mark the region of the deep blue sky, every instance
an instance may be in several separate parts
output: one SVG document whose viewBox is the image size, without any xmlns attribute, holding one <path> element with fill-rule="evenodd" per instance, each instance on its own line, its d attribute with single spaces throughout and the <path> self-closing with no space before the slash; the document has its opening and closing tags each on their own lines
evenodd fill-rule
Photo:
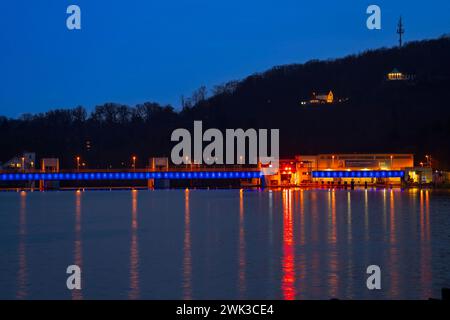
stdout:
<svg viewBox="0 0 450 320">
<path fill-rule="evenodd" d="M 41 112 L 56 108 L 70 108 L 81 104 L 90 110 L 97 104 L 111 101 L 130 104 L 151 101 L 171 104 L 178 108 L 181 95 L 189 96 L 192 91 L 203 84 L 209 88 L 229 80 L 240 79 L 255 72 L 263 71 L 275 65 L 304 62 L 310 59 L 338 57 L 370 48 L 395 45 L 397 40 L 395 32 L 396 24 L 400 14 L 404 17 L 407 41 L 435 37 L 450 32 L 450 0 L 421 1 L 403 0 L 398 1 L 388 0 L 367 1 L 355 0 L 307 0 L 125 0 L 12 0 L 0 2 L 0 114 L 14 117 L 27 112 Z M 82 11 L 82 31 L 70 31 L 65 27 L 66 9 L 69 4 L 78 4 Z M 369 4 L 378 4 L 382 10 L 382 31 L 369 31 L 366 27 L 366 9 Z"/>
</svg>

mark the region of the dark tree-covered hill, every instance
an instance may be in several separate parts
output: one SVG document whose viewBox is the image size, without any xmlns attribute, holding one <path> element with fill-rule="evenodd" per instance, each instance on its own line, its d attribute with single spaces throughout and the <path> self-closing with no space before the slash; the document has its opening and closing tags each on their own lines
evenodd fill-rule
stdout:
<svg viewBox="0 0 450 320">
<path fill-rule="evenodd" d="M 312 61 L 302 64 L 279 66 L 260 74 L 254 74 L 241 81 L 235 81 L 215 87 L 211 96 L 207 97 L 205 88 L 201 88 L 190 99 L 183 99 L 183 109 L 178 113 L 170 106 L 161 106 L 156 103 L 146 103 L 132 107 L 113 103 L 98 106 L 89 115 L 82 106 L 71 110 L 56 110 L 36 115 L 25 115 L 18 119 L 0 118 L 0 161 L 4 161 L 26 150 L 36 152 L 39 157 L 56 156 L 61 158 L 64 167 L 75 166 L 74 156 L 81 155 L 91 168 L 99 168 L 129 166 L 132 153 L 137 155 L 141 166 L 145 165 L 149 156 L 169 155 L 172 145 L 169 134 L 178 127 L 192 128 L 193 120 L 204 120 L 204 127 L 231 128 L 280 128 L 281 155 L 286 156 L 301 154 L 352 152 L 403 152 L 414 153 L 418 162 L 427 154 L 431 154 L 440 168 L 450 169 L 450 38 L 444 37 L 437 39 L 410 43 L 401 48 L 384 48 L 329 61 Z M 301 105 L 301 101 L 310 99 L 312 92 L 327 92 L 333 90 L 336 100 L 343 99 L 341 103 L 318 105 Z M 415 78 L 410 81 L 386 81 L 386 74 L 395 68 Z"/>
</svg>

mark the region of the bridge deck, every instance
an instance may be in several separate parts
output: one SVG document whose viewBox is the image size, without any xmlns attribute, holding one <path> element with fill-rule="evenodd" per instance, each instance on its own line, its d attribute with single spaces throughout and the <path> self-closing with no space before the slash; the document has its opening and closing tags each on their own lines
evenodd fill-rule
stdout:
<svg viewBox="0 0 450 320">
<path fill-rule="evenodd" d="M 225 171 L 216 170 L 200 171 L 177 170 L 171 171 L 152 171 L 148 170 L 144 171 L 103 171 L 99 170 L 69 171 L 63 171 L 55 173 L 30 172 L 18 173 L 0 173 L 0 181 L 21 181 L 44 180 L 138 180 L 161 179 L 177 180 L 182 179 L 243 179 L 260 178 L 263 174 L 258 170 L 252 170 L 252 169 Z"/>
</svg>

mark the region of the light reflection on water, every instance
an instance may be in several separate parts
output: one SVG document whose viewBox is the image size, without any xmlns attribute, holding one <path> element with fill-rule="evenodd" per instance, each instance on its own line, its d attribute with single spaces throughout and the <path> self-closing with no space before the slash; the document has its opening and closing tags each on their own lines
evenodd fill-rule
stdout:
<svg viewBox="0 0 450 320">
<path fill-rule="evenodd" d="M 138 193 L 136 189 L 131 191 L 132 196 L 131 225 L 131 234 L 130 257 L 130 286 L 129 299 L 139 299 L 139 259 L 138 236 L 137 232 L 138 230 L 138 222 L 137 211 Z"/>
<path fill-rule="evenodd" d="M 284 190 L 282 194 L 283 196 L 283 259 L 282 261 L 283 277 L 282 283 L 283 299 L 287 300 L 291 300 L 295 299 L 296 290 L 295 289 L 295 278 L 294 237 L 293 225 L 292 206 L 292 190 Z"/>
<path fill-rule="evenodd" d="M 188 300 L 192 299 L 192 266 L 191 243 L 190 216 L 189 199 L 189 189 L 185 189 L 185 208 L 184 231 L 184 237 L 183 250 L 184 254 L 183 261 L 183 299 Z"/>
<path fill-rule="evenodd" d="M 1 263 L 0 298 L 7 299 L 160 299 L 328 299 L 332 298 L 349 299 L 425 299 L 439 296 L 440 288 L 450 285 L 450 236 L 450 193 L 425 190 L 274 190 L 260 191 L 238 190 L 186 190 L 90 192 L 0 193 Z M 82 268 L 82 290 L 69 291 L 65 286 L 66 277 L 65 270 L 72 263 Z M 382 273 L 382 291 L 366 290 L 366 267 L 372 264 L 380 265 Z"/>
<path fill-rule="evenodd" d="M 238 299 L 244 299 L 245 297 L 246 286 L 245 271 L 246 273 L 245 266 L 246 262 L 245 249 L 245 236 L 244 213 L 244 190 L 240 188 L 239 193 L 239 237 L 238 260 L 239 261 L 238 268 L 238 275 L 239 283 L 238 281 L 239 295 Z"/>
<path fill-rule="evenodd" d="M 75 237 L 74 244 L 75 242 L 74 249 L 74 264 L 80 267 L 81 270 L 83 270 L 82 257 L 82 245 L 81 226 L 82 204 L 81 205 L 82 197 L 82 192 L 78 191 L 74 193 L 76 198 L 75 205 Z M 83 298 L 82 292 L 83 286 L 82 282 L 81 290 L 76 289 L 72 291 L 72 299 L 77 300 L 82 300 Z M 81 276 L 81 281 L 83 278 Z"/>
<path fill-rule="evenodd" d="M 19 263 L 18 263 L 17 286 L 17 290 L 16 299 L 23 299 L 27 298 L 27 279 L 28 277 L 27 272 L 26 249 L 26 242 L 25 244 L 27 230 L 26 229 L 26 193 L 21 191 L 20 196 L 19 223 L 19 227 L 18 236 L 19 240 L 18 255 Z"/>
</svg>

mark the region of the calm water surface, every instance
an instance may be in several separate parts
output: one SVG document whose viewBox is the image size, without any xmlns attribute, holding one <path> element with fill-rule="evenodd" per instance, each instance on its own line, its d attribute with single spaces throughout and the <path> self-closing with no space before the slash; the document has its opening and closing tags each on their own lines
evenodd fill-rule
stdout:
<svg viewBox="0 0 450 320">
<path fill-rule="evenodd" d="M 157 191 L 117 191 L 0 193 L 0 299 L 290 299 L 423 299 L 440 296 L 441 287 L 450 287 L 450 192 L 402 190 L 295 190 L 273 191 L 212 190 L 161 190 Z M 82 268 L 82 290 L 70 292 L 66 287 L 66 267 L 74 263 Z M 366 267 L 372 264 L 380 265 L 382 275 L 382 290 L 370 291 L 366 288 Z"/>
</svg>

